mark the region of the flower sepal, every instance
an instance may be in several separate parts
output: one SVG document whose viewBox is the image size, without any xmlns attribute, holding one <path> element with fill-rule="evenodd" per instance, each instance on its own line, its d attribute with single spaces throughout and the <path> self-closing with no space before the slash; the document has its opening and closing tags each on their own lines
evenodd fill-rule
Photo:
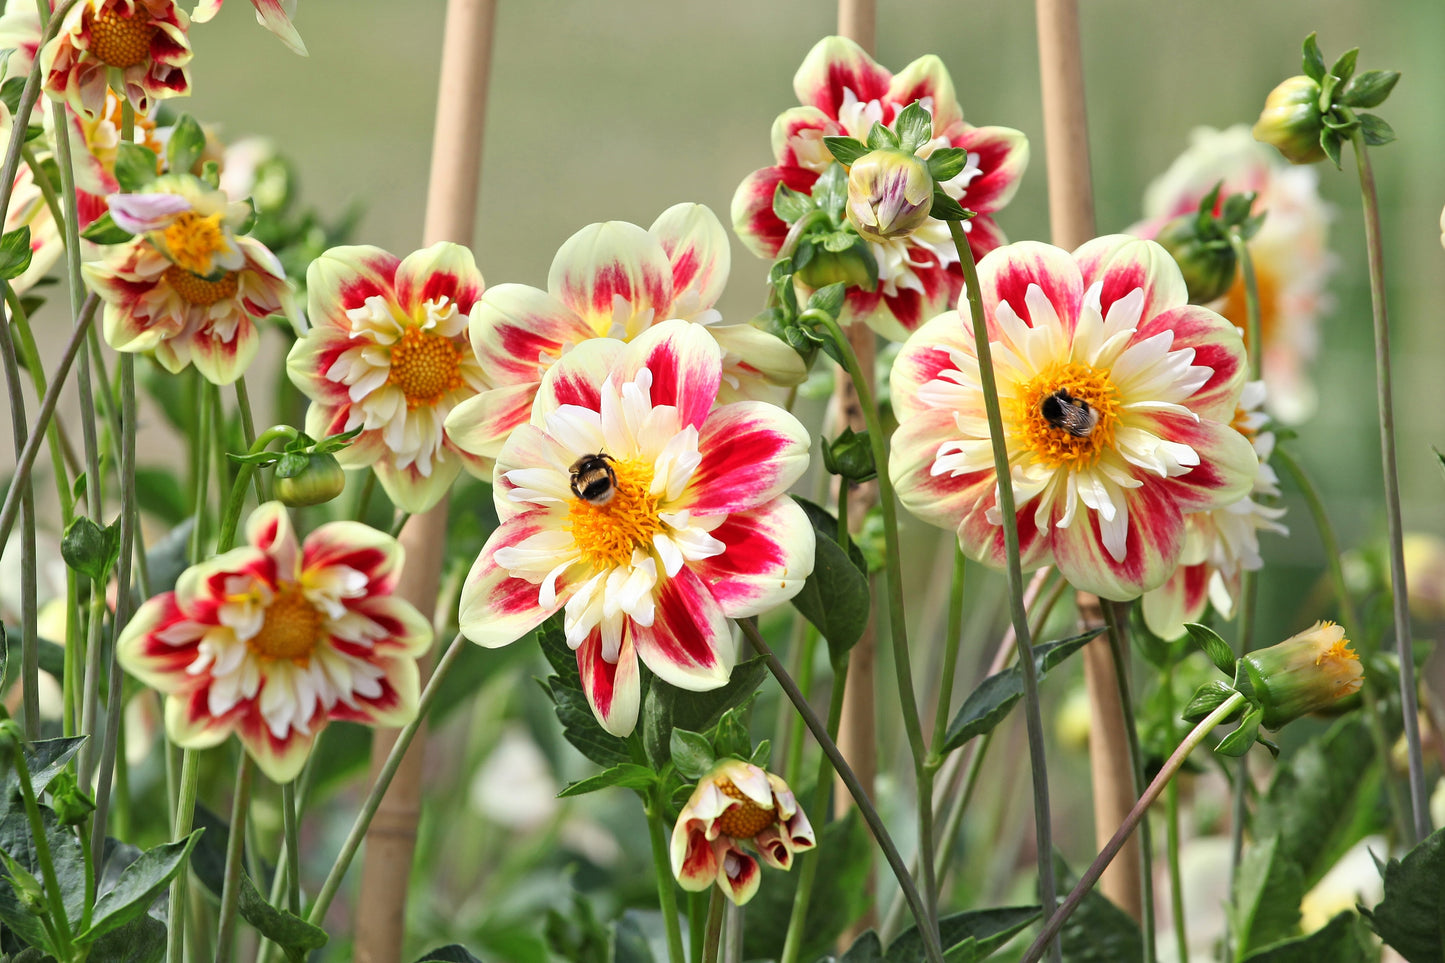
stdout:
<svg viewBox="0 0 1445 963">
<path fill-rule="evenodd" d="M 1264 221 L 1265 213 L 1251 216 L 1250 212 L 1256 198 L 1253 192 L 1230 194 L 1221 200 L 1222 180 L 1202 198 L 1196 212 L 1175 217 L 1161 228 L 1155 240 L 1168 251 L 1180 268 L 1188 290 L 1190 303 L 1205 305 L 1226 294 L 1234 283 L 1238 266 L 1236 253 L 1230 235 L 1236 232 L 1246 241 L 1257 234 Z"/>
<path fill-rule="evenodd" d="M 825 468 L 831 474 L 837 475 L 855 484 L 866 482 L 876 477 L 877 468 L 867 432 L 856 432 L 849 426 L 838 437 L 823 445 L 822 451 Z"/>
</svg>

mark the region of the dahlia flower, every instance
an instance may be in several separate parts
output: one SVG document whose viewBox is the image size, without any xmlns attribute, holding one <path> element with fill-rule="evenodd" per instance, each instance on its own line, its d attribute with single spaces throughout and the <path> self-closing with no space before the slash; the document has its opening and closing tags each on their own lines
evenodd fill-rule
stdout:
<svg viewBox="0 0 1445 963">
<path fill-rule="evenodd" d="M 791 868 L 794 854 L 815 847 L 814 831 L 783 778 L 738 759 L 725 759 L 699 781 L 673 828 L 670 849 L 673 876 L 686 891 L 701 892 L 715 883 L 734 904 L 743 905 L 755 895 L 761 879 L 758 861 L 742 847 L 747 842 L 768 865 L 785 871 Z"/>
<path fill-rule="evenodd" d="M 481 369 L 464 334 L 468 316 L 483 291 L 483 279 L 469 249 L 444 241 L 402 259 L 372 246 L 345 246 L 331 249 L 311 263 L 307 275 L 309 331 L 294 344 L 287 359 L 287 371 L 297 387 L 311 399 L 305 431 L 315 439 L 362 428 L 351 444 L 336 453 L 344 468 L 372 468 L 390 499 L 405 512 L 423 512 L 438 503 L 464 468 L 485 478 L 493 464 L 459 448 L 443 426 L 447 416 L 458 403 L 485 387 Z"/>
<path fill-rule="evenodd" d="M 79 0 L 66 14 L 58 33 L 39 51 L 44 89 L 53 97 L 69 104 L 77 113 L 98 114 L 103 110 L 110 68 L 121 69 L 125 87 L 124 94 L 141 112 L 148 111 L 151 101 L 190 94 L 187 66 L 193 55 L 187 36 L 189 17 L 171 0 Z"/>
<path fill-rule="evenodd" d="M 277 501 L 259 506 L 246 523 L 246 544 L 184 571 L 174 589 L 143 604 L 117 641 L 117 657 L 127 672 L 166 695 L 166 730 L 177 744 L 198 749 L 216 745 L 234 732 L 265 775 L 281 783 L 296 778 L 317 735 L 329 721 L 346 720 L 386 727 L 403 725 L 415 716 L 419 684 L 416 658 L 430 647 L 431 626 L 411 604 L 393 595 L 403 562 L 403 550 L 391 536 L 350 521 L 324 523 L 299 545 L 285 510 Z"/>
<path fill-rule="evenodd" d="M 1331 306 L 1325 287 L 1337 265 L 1327 248 L 1330 209 L 1319 195 L 1317 170 L 1288 164 L 1271 148 L 1254 140 L 1247 125 L 1239 124 L 1222 131 L 1202 126 L 1194 131 L 1190 146 L 1149 188 L 1145 196 L 1145 220 L 1129 229 L 1131 234 L 1152 239 L 1170 218 L 1197 210 L 1200 201 L 1222 180 L 1224 194 L 1255 192 L 1254 212 L 1267 214 L 1261 229 L 1249 242 L 1260 298 L 1263 379 L 1267 382 L 1269 411 L 1283 422 L 1300 423 L 1314 412 L 1318 398 L 1306 372 L 1317 352 L 1319 319 Z M 1209 305 L 1244 330 L 1247 320 L 1242 272 L 1223 298 Z"/>
<path fill-rule="evenodd" d="M 1023 564 L 1029 568 L 1052 562 L 1077 587 L 1111 599 L 1131 599 L 1162 584 L 1183 554 L 1186 514 L 1220 508 L 1246 495 L 1257 471 L 1257 457 L 1248 440 L 1231 426 L 1245 377 L 1244 346 L 1233 326 L 1209 309 L 1190 305 L 1179 269 L 1159 245 L 1119 235 L 1092 240 L 1073 253 L 1029 241 L 998 249 L 979 263 L 980 289 L 1002 410 Z M 1005 559 L 995 471 L 971 322 L 951 311 L 925 324 L 903 347 L 891 373 L 891 397 L 901 425 L 893 437 L 890 473 L 904 506 L 921 519 L 955 531 L 966 554 L 1001 567 Z"/>
<path fill-rule="evenodd" d="M 933 116 L 934 139 L 917 153 L 924 158 L 940 147 L 964 148 L 969 161 L 958 175 L 940 186 L 977 217 L 963 223 L 976 259 L 1006 242 L 992 215 L 1006 205 L 1017 189 L 1028 160 L 1028 143 L 1021 131 L 1000 127 L 975 127 L 965 122 L 948 72 L 936 55 L 920 57 L 895 76 L 879 65 L 851 39 L 830 36 L 813 47 L 794 77 L 794 89 L 803 106 L 788 109 L 775 120 L 771 135 L 775 164 L 750 174 L 738 188 L 731 205 L 736 234 L 759 257 L 776 258 L 790 227 L 773 213 L 773 197 L 778 184 L 806 193 L 835 160 L 822 141 L 825 136 L 850 136 L 864 141 L 875 122 L 890 126 L 905 107 L 918 100 Z M 900 342 L 927 319 L 954 304 L 962 287 L 962 274 L 946 223 L 931 219 L 906 238 L 870 243 L 880 274 L 874 292 L 850 287 L 844 322 L 862 320 L 884 336 Z"/>
<path fill-rule="evenodd" d="M 722 348 L 723 371 L 719 394 L 724 402 L 750 397 L 769 399 L 776 386 L 799 384 L 806 376 L 806 368 L 795 351 L 777 337 L 745 323 L 725 325 L 714 306 L 726 285 L 730 264 L 729 240 L 719 219 L 702 204 L 678 204 L 665 211 L 647 231 L 628 222 L 612 221 L 589 225 L 569 238 L 557 252 L 549 272 L 547 292 L 520 284 L 500 284 L 484 292 L 470 318 L 470 339 L 488 389 L 457 407 L 446 423 L 448 432 L 460 447 L 479 456 L 496 457 L 511 430 L 528 420 L 533 399 L 548 367 L 575 346 L 595 338 L 632 340 L 660 321 L 679 318 L 703 324 Z"/>
<path fill-rule="evenodd" d="M 768 403 L 744 400 L 714 407 L 723 375 L 722 352 L 703 327 L 676 318 L 652 327 L 630 342 L 592 338 L 561 357 L 546 373 L 527 424 L 515 428 L 498 455 L 493 495 L 500 522 L 464 582 L 458 622 L 467 638 L 488 648 L 510 644 L 562 609 L 567 643 L 576 651 L 584 689 L 598 721 L 610 732 L 626 736 L 635 726 L 640 696 L 639 657 L 662 681 L 696 692 L 726 683 L 737 656 L 727 620 L 757 614 L 797 594 L 814 563 L 814 534 L 802 509 L 784 493 L 807 467 L 809 436 L 795 417 Z"/>
</svg>

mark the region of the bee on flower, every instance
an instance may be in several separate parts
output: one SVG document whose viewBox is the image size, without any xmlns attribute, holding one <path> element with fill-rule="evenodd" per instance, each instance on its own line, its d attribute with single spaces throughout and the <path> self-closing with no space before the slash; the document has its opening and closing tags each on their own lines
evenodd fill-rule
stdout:
<svg viewBox="0 0 1445 963">
<path fill-rule="evenodd" d="M 115 224 L 137 235 L 132 241 L 110 247 L 103 259 L 82 265 L 85 282 L 104 300 L 103 329 L 107 342 L 118 351 L 151 352 L 168 371 L 177 372 L 192 364 L 213 384 L 231 384 L 246 370 L 260 345 L 256 320 L 287 310 L 291 292 L 279 260 L 256 240 L 235 234 L 249 216 L 249 208 L 190 174 L 168 174 L 156 179 L 143 193 L 109 195 L 106 201 Z"/>
<path fill-rule="evenodd" d="M 144 603 L 119 637 L 116 657 L 127 672 L 166 695 L 166 727 L 172 740 L 183 747 L 214 747 L 234 732 L 265 774 L 279 783 L 295 779 L 320 731 L 331 721 L 344 720 L 385 727 L 403 726 L 415 716 L 420 682 L 416 659 L 431 646 L 431 626 L 412 605 L 394 594 L 404 559 L 403 549 L 390 536 L 349 520 L 323 524 L 299 544 L 285 510 L 277 501 L 258 506 L 246 523 L 246 544 L 184 571 L 175 588 Z"/>
<path fill-rule="evenodd" d="M 123 95 L 141 112 L 148 111 L 152 101 L 190 95 L 190 84 L 187 66 L 193 55 L 187 35 L 190 19 L 172 0 L 80 0 L 68 10 L 58 32 L 39 52 L 43 86 L 48 95 L 69 105 L 78 113 L 93 115 L 103 112 L 110 69 L 120 69 L 124 83 Z"/>
<path fill-rule="evenodd" d="M 630 342 L 595 337 L 579 345 L 548 368 L 528 422 L 512 431 L 497 458 L 493 493 L 500 524 L 486 543 L 461 589 L 459 627 L 471 641 L 491 648 L 510 644 L 561 610 L 567 644 L 576 651 L 583 689 L 600 724 L 614 734 L 627 735 L 636 724 L 641 693 L 638 660 L 665 682 L 694 692 L 726 684 L 737 656 L 728 620 L 760 613 L 798 593 L 814 565 L 815 537 L 805 513 L 785 492 L 808 466 L 808 433 L 792 415 L 766 402 L 740 401 L 715 406 L 723 376 L 722 350 L 702 326 L 676 319 L 652 327 Z"/>
<path fill-rule="evenodd" d="M 746 904 L 758 891 L 761 873 L 757 859 L 743 847 L 746 843 L 767 865 L 786 871 L 791 868 L 794 855 L 815 847 L 814 831 L 784 779 L 747 762 L 726 758 L 700 780 L 676 822 L 671 838 L 670 855 L 673 875 L 685 890 L 699 892 L 715 884 L 736 906 Z"/>
</svg>

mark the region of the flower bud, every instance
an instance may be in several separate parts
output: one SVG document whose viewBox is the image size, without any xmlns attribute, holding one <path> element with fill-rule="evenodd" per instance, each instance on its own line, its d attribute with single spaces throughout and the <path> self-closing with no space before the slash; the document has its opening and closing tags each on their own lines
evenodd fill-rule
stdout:
<svg viewBox="0 0 1445 963">
<path fill-rule="evenodd" d="M 1254 696 L 1264 711 L 1262 725 L 1274 730 L 1306 714 L 1334 706 L 1339 700 L 1356 692 L 1362 687 L 1364 671 L 1356 653 L 1350 649 L 1342 628 L 1331 622 L 1317 622 L 1310 628 L 1274 646 L 1246 654 L 1239 660 L 1254 689 Z"/>
<path fill-rule="evenodd" d="M 854 246 L 840 252 L 829 251 L 823 244 L 810 244 L 812 255 L 796 270 L 795 277 L 813 291 L 831 284 L 841 282 L 851 288 L 873 291 L 877 286 L 877 266 L 866 244 L 855 238 Z"/>
<path fill-rule="evenodd" d="M 274 495 L 284 504 L 291 507 L 302 507 L 316 505 L 329 501 L 341 493 L 345 485 L 345 475 L 334 455 L 329 452 L 294 453 L 295 457 L 305 462 L 288 466 L 285 458 L 279 463 L 274 485 Z M 287 453 L 287 458 L 293 457 L 293 453 Z"/>
<path fill-rule="evenodd" d="M 925 162 L 916 156 L 893 150 L 874 150 L 858 159 L 849 169 L 846 218 L 861 236 L 871 242 L 905 237 L 926 223 L 932 204 L 933 178 Z"/>
<path fill-rule="evenodd" d="M 1224 295 L 1233 284 L 1237 267 L 1237 259 L 1234 249 L 1228 243 L 1212 242 L 1200 236 L 1198 229 L 1199 217 L 1193 213 L 1174 218 L 1163 226 L 1155 240 L 1169 252 L 1179 266 L 1185 280 L 1190 302 L 1194 304 L 1206 304 Z"/>
<path fill-rule="evenodd" d="M 1258 140 L 1273 145 L 1293 164 L 1309 164 L 1325 159 L 1326 155 L 1319 142 L 1323 117 L 1319 104 L 1321 89 L 1314 80 L 1302 75 L 1288 78 L 1271 91 L 1260 116 L 1253 128 L 1253 135 Z"/>
</svg>

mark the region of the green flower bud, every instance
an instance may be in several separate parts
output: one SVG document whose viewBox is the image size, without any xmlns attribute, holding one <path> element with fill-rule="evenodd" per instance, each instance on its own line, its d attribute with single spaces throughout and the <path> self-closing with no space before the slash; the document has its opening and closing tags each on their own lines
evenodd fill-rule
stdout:
<svg viewBox="0 0 1445 963">
<path fill-rule="evenodd" d="M 1271 91 L 1260 116 L 1253 128 L 1254 137 L 1258 140 L 1273 145 L 1293 164 L 1310 164 L 1325 159 L 1327 155 L 1320 144 L 1323 116 L 1320 106 L 1321 89 L 1318 83 L 1306 76 L 1301 75 L 1288 78 Z"/>
<path fill-rule="evenodd" d="M 846 217 L 857 232 L 867 240 L 879 242 L 907 236 L 927 222 L 932 204 L 933 179 L 925 161 L 914 155 L 895 150 L 873 150 L 858 159 L 849 169 Z"/>
<path fill-rule="evenodd" d="M 809 242 L 812 254 L 796 271 L 795 277 L 810 289 L 815 290 L 840 282 L 850 287 L 870 291 L 877 287 L 877 269 L 871 253 L 863 242 L 859 241 L 853 246 L 840 252 L 829 251 L 824 245 Z"/>
<path fill-rule="evenodd" d="M 1155 240 L 1169 252 L 1180 268 L 1187 286 L 1190 303 L 1206 304 L 1225 294 L 1233 284 L 1237 268 L 1237 259 L 1234 249 L 1228 243 L 1201 237 L 1198 228 L 1199 217 L 1193 213 L 1174 218 L 1163 226 Z"/>
<path fill-rule="evenodd" d="M 278 465 L 274 485 L 275 496 L 284 504 L 291 507 L 302 507 L 320 504 L 331 500 L 341 493 L 345 485 L 344 473 L 337 460 L 330 452 L 313 452 L 306 453 L 288 453 Z M 290 464 L 286 461 L 292 457 L 298 460 Z"/>
<path fill-rule="evenodd" d="M 1358 691 L 1363 685 L 1363 667 L 1340 626 L 1330 622 L 1317 622 L 1310 628 L 1274 646 L 1246 654 L 1240 660 L 1240 672 L 1246 676 L 1254 698 L 1264 711 L 1262 723 L 1266 728 L 1276 729 L 1301 716 L 1335 706 L 1337 701 Z"/>
</svg>

